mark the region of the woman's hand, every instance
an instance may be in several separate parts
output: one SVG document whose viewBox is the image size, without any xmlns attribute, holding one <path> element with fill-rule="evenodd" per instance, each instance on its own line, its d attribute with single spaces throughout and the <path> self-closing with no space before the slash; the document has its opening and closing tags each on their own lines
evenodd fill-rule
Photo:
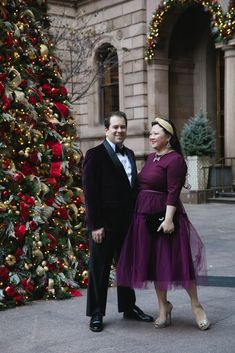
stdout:
<svg viewBox="0 0 235 353">
<path fill-rule="evenodd" d="M 172 220 L 170 219 L 165 219 L 161 224 L 159 228 L 158 227 L 158 231 L 163 230 L 164 233 L 168 234 L 172 234 L 174 231 L 174 224 Z"/>
<path fill-rule="evenodd" d="M 173 233 L 175 229 L 174 226 L 173 219 L 176 209 L 176 207 L 171 205 L 167 205 L 166 209 L 165 220 L 163 221 L 158 229 L 158 231 L 163 230 L 163 232 L 167 234 L 171 234 Z"/>
<path fill-rule="evenodd" d="M 92 231 L 92 238 L 94 241 L 94 242 L 98 243 L 102 243 L 103 240 L 105 236 L 105 232 L 103 226 L 102 228 L 95 230 Z"/>
</svg>

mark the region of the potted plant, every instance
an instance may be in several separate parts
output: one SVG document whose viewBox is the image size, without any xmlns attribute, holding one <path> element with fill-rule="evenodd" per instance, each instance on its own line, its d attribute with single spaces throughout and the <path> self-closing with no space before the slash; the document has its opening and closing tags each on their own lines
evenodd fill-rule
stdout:
<svg viewBox="0 0 235 353">
<path fill-rule="evenodd" d="M 202 111 L 201 111 L 191 118 L 183 127 L 180 140 L 184 154 L 185 154 L 188 167 L 188 182 L 190 185 L 192 190 L 205 190 L 207 187 L 209 168 L 212 163 L 212 158 L 215 154 L 215 132 L 211 125 L 209 121 Z"/>
</svg>

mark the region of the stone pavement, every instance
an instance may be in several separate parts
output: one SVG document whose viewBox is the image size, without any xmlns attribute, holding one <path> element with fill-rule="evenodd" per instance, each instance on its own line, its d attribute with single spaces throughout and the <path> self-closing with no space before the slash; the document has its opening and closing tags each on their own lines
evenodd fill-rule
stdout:
<svg viewBox="0 0 235 353">
<path fill-rule="evenodd" d="M 37 301 L 24 306 L 0 312 L 0 353 L 156 353 L 235 353 L 235 205 L 223 204 L 204 204 L 202 205 L 185 205 L 190 219 L 199 232 L 206 246 L 209 277 L 209 286 L 199 288 L 200 299 L 212 324 L 211 330 L 202 332 L 196 327 L 186 292 L 182 290 L 169 292 L 169 300 L 173 303 L 172 326 L 162 329 L 155 329 L 152 323 L 142 323 L 123 319 L 121 314 L 117 313 L 116 302 L 116 288 L 109 288 L 107 311 L 104 331 L 100 333 L 93 333 L 88 328 L 89 319 L 85 316 L 86 290 L 82 290 L 83 296 L 63 301 Z M 138 305 L 145 311 L 153 316 L 157 316 L 157 309 L 155 293 L 153 289 L 136 291 Z"/>
</svg>

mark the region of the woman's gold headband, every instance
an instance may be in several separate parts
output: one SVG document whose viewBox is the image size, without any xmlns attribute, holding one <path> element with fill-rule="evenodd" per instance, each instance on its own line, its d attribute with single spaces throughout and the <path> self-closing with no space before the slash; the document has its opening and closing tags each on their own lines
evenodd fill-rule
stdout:
<svg viewBox="0 0 235 353">
<path fill-rule="evenodd" d="M 157 117 L 154 121 L 156 122 L 169 133 L 169 134 L 174 135 L 173 127 L 172 126 L 169 122 L 164 119 Z"/>
</svg>

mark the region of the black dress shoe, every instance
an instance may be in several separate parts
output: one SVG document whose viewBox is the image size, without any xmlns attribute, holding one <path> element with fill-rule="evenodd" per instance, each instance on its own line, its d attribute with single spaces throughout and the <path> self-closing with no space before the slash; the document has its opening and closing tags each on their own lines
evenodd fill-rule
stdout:
<svg viewBox="0 0 235 353">
<path fill-rule="evenodd" d="M 144 313 L 141 309 L 136 306 L 134 306 L 133 309 L 124 312 L 123 315 L 124 318 L 136 320 L 140 321 L 149 322 L 153 322 L 153 317 Z"/>
<path fill-rule="evenodd" d="M 99 332 L 103 330 L 103 316 L 101 314 L 97 313 L 93 315 L 92 316 L 90 321 L 90 325 L 89 326 L 91 331 L 95 332 Z"/>
</svg>

